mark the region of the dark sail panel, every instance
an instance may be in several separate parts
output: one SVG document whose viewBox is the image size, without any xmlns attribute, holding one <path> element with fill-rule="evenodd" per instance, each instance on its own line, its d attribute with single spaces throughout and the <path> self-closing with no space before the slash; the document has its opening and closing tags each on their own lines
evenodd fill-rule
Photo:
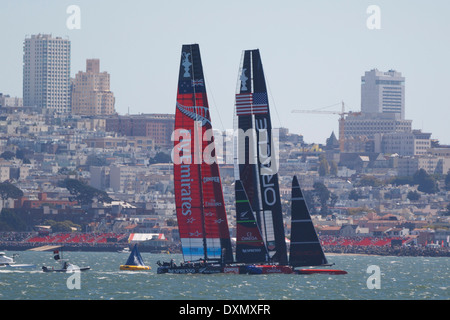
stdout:
<svg viewBox="0 0 450 320">
<path fill-rule="evenodd" d="M 307 266 L 318 266 L 328 264 L 318 237 L 313 224 L 300 187 L 296 176 L 294 176 L 292 184 L 292 204 L 291 231 L 290 254 L 290 259 L 289 264 L 294 267 Z"/>
<path fill-rule="evenodd" d="M 264 243 L 252 209 L 243 186 L 240 180 L 235 181 L 236 211 L 236 226 L 237 230 L 236 241 L 236 262 L 241 263 L 257 263 L 266 262 L 268 259 L 268 254 L 267 249 Z"/>
</svg>

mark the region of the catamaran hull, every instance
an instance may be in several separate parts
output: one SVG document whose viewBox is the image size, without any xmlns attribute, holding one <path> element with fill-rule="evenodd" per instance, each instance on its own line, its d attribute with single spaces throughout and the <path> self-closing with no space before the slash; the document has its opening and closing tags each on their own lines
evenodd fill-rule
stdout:
<svg viewBox="0 0 450 320">
<path fill-rule="evenodd" d="M 223 272 L 229 274 L 293 274 L 293 270 L 290 266 L 274 265 L 238 265 L 236 266 L 228 266 L 224 267 Z"/>
<path fill-rule="evenodd" d="M 43 272 L 70 272 L 81 271 L 85 271 L 90 270 L 90 267 L 85 267 L 74 269 L 76 268 L 68 269 L 56 269 L 43 266 L 42 268 Z"/>
<path fill-rule="evenodd" d="M 298 270 L 295 270 L 295 273 L 298 274 L 307 274 L 305 275 L 314 274 L 325 274 L 338 275 L 342 275 L 347 274 L 347 272 L 343 270 L 329 269 L 302 269 Z"/>
<path fill-rule="evenodd" d="M 157 268 L 157 274 L 163 274 L 167 273 L 172 274 L 213 274 L 222 273 L 223 271 L 222 267 L 218 266 L 174 266 L 170 267 L 164 266 L 162 266 Z"/>
</svg>

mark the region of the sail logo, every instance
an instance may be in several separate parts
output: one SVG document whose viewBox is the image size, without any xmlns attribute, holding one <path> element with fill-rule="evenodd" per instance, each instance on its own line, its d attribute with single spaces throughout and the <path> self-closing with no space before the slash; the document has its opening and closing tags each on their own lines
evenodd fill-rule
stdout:
<svg viewBox="0 0 450 320">
<path fill-rule="evenodd" d="M 248 233 L 246 235 L 241 237 L 241 241 L 255 241 L 259 239 L 250 232 L 246 232 Z"/>
<path fill-rule="evenodd" d="M 203 180 L 204 183 L 211 182 L 215 182 L 219 183 L 220 182 L 220 178 L 218 176 L 215 176 L 211 177 L 204 177 Z"/>
<path fill-rule="evenodd" d="M 190 53 L 182 52 L 183 59 L 182 65 L 184 68 L 184 73 L 183 77 L 189 77 L 191 76 L 189 71 L 190 67 L 192 64 L 189 60 Z"/>
<path fill-rule="evenodd" d="M 204 86 L 204 82 L 203 79 L 198 79 L 200 80 L 192 80 L 192 85 L 193 87 L 198 86 Z"/>
<path fill-rule="evenodd" d="M 186 221 L 187 224 L 191 224 L 197 219 L 192 218 L 188 218 Z"/>
<path fill-rule="evenodd" d="M 176 158 L 181 167 L 179 167 L 180 173 L 180 182 L 181 208 L 181 212 L 183 216 L 191 215 L 191 204 L 192 200 L 191 193 L 191 184 L 193 180 L 191 177 L 190 166 L 191 161 L 192 163 L 192 156 L 190 152 L 191 138 L 190 131 L 182 129 L 180 130 L 175 130 L 172 138 L 174 139 L 176 138 L 180 143 L 176 145 L 172 151 L 172 159 Z"/>
<path fill-rule="evenodd" d="M 246 212 L 242 212 L 240 213 L 240 217 L 243 221 L 245 219 L 249 219 L 250 217 L 248 215 L 249 211 L 244 211 Z"/>
<path fill-rule="evenodd" d="M 191 213 L 191 203 L 192 199 L 190 195 L 191 195 L 191 182 L 194 180 L 190 178 L 190 165 L 181 165 L 181 202 L 182 200 L 181 206 L 182 214 L 183 216 L 190 215 Z"/>
<path fill-rule="evenodd" d="M 245 73 L 247 69 L 245 68 L 243 68 L 240 78 L 241 82 L 241 91 L 245 91 L 249 89 L 247 88 L 246 83 L 248 79 L 249 78 L 245 76 Z"/>
<path fill-rule="evenodd" d="M 222 206 L 222 203 L 220 202 L 216 202 L 215 199 L 211 199 L 210 201 L 205 201 L 205 206 L 213 207 L 217 207 Z"/>
<path fill-rule="evenodd" d="M 190 232 L 189 235 L 191 237 L 199 237 L 203 234 L 197 230 L 197 231 L 194 232 Z"/>
<path fill-rule="evenodd" d="M 269 206 L 275 205 L 277 201 L 277 194 L 275 190 L 275 184 L 273 178 L 277 171 L 276 166 L 276 162 L 274 157 L 272 157 L 273 152 L 271 143 L 267 128 L 267 119 L 261 119 L 256 122 L 256 127 L 258 131 L 260 139 L 258 143 L 259 147 L 259 152 L 260 174 L 262 177 L 262 191 L 264 199 L 264 203 Z"/>
<path fill-rule="evenodd" d="M 179 111 L 193 120 L 200 123 L 202 127 L 207 123 L 211 124 L 211 122 L 209 118 L 209 108 L 202 106 L 184 106 L 177 102 L 176 106 Z"/>
</svg>

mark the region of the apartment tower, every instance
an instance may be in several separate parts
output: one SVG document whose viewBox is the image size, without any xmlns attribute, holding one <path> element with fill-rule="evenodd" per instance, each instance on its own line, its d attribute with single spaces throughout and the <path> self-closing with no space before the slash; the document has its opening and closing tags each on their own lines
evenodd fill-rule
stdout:
<svg viewBox="0 0 450 320">
<path fill-rule="evenodd" d="M 79 71 L 73 80 L 72 85 L 72 113 L 80 115 L 111 115 L 115 113 L 115 99 L 113 94 L 110 90 L 110 75 L 106 72 L 100 72 L 100 59 L 87 59 L 86 64 L 86 72 Z"/>
<path fill-rule="evenodd" d="M 24 44 L 23 67 L 23 105 L 27 107 L 34 106 L 50 109 L 60 113 L 66 113 L 70 112 L 71 105 L 70 82 L 70 57 L 71 45 L 69 40 L 58 37 L 54 37 L 50 34 L 37 34 L 25 39 Z"/>
</svg>

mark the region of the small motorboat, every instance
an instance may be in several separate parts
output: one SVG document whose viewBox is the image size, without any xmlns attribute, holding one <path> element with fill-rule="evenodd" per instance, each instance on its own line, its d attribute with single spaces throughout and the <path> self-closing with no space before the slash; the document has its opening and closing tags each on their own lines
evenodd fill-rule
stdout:
<svg viewBox="0 0 450 320">
<path fill-rule="evenodd" d="M 0 252 L 0 267 L 4 267 L 8 269 L 19 270 L 24 270 L 35 269 L 37 265 L 29 264 L 16 264 L 15 262 L 15 258 L 19 255 L 14 254 L 12 258 L 5 255 L 5 252 Z"/>
<path fill-rule="evenodd" d="M 85 267 L 80 267 L 76 265 L 72 264 L 66 259 L 61 259 L 58 249 L 53 252 L 54 254 L 54 258 L 55 260 L 60 262 L 62 267 L 58 268 L 43 266 L 42 268 L 43 272 L 75 272 L 91 270 L 89 266 Z"/>
<path fill-rule="evenodd" d="M 151 267 L 145 265 L 145 264 L 142 258 L 138 249 L 137 244 L 135 244 L 125 264 L 124 265 L 120 265 L 119 269 L 121 270 L 128 271 L 142 271 L 151 270 Z"/>
<path fill-rule="evenodd" d="M 126 247 L 120 250 L 118 250 L 118 253 L 126 253 L 130 254 L 131 251 L 130 250 L 128 247 Z"/>
<path fill-rule="evenodd" d="M 74 272 L 85 271 L 90 270 L 90 267 L 79 267 L 70 263 L 67 261 L 63 261 L 61 268 L 54 269 L 56 268 L 52 267 L 48 267 L 44 266 L 42 268 L 43 272 Z"/>
<path fill-rule="evenodd" d="M 5 255 L 5 252 L 0 252 L 0 266 L 5 265 L 11 264 L 14 263 L 14 258 L 9 257 Z"/>
</svg>

